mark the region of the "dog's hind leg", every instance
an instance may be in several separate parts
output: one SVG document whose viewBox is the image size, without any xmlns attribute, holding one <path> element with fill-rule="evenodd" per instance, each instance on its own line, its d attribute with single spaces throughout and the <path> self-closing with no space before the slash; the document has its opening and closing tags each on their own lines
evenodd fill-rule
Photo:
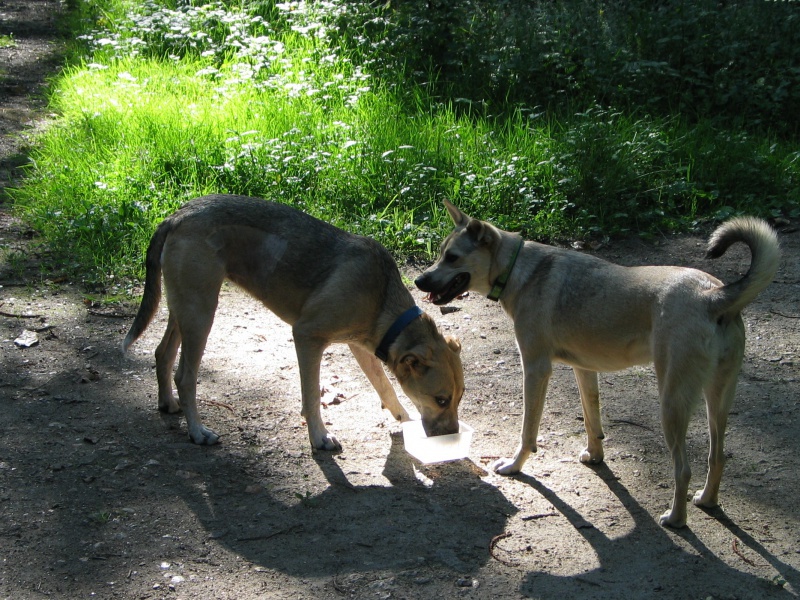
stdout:
<svg viewBox="0 0 800 600">
<path fill-rule="evenodd" d="M 665 348 L 664 353 L 654 361 L 658 380 L 662 425 L 666 443 L 670 452 L 673 464 L 675 484 L 674 495 L 670 510 L 666 511 L 660 518 L 661 525 L 677 528 L 685 526 L 687 514 L 687 496 L 691 473 L 686 448 L 686 436 L 691 415 L 701 395 L 703 386 L 702 375 L 708 372 L 708 358 L 697 353 L 689 353 L 686 348 L 680 348 L 683 353 Z"/>
<path fill-rule="evenodd" d="M 724 454 L 724 440 L 727 423 L 728 413 L 735 394 L 736 384 L 735 378 L 733 381 L 716 382 L 705 391 L 707 408 L 709 439 L 708 472 L 704 488 L 696 492 L 692 501 L 694 505 L 707 508 L 712 508 L 718 506 L 718 496 L 720 484 L 726 460 Z"/>
<path fill-rule="evenodd" d="M 380 362 L 373 354 L 361 347 L 355 344 L 348 344 L 350 349 L 359 365 L 377 392 L 381 400 L 381 404 L 382 408 L 387 409 L 397 421 L 409 421 L 409 415 L 400 403 L 394 390 Z"/>
<path fill-rule="evenodd" d="M 304 333 L 304 328 L 295 323 L 293 334 L 298 361 L 301 382 L 302 408 L 301 414 L 305 418 L 312 447 L 316 449 L 332 451 L 339 451 L 343 448 L 335 437 L 327 431 L 321 416 L 320 399 L 320 366 L 324 349 L 328 345 L 325 341 L 311 333 Z M 311 326 L 310 331 L 315 330 Z"/>
<path fill-rule="evenodd" d="M 678 394 L 666 387 L 661 399 L 661 409 L 662 425 L 666 441 L 673 463 L 675 485 L 674 490 L 674 495 L 670 510 L 666 511 L 660 518 L 661 525 L 679 528 L 686 524 L 688 487 L 691 476 L 691 470 L 688 460 L 685 440 L 688 427 L 691 406 L 695 403 L 686 397 Z"/>
<path fill-rule="evenodd" d="M 212 445 L 218 442 L 220 436 L 202 423 L 196 403 L 197 378 L 201 361 L 212 325 L 214 320 L 222 278 L 221 274 L 213 272 L 213 265 L 209 264 L 209 268 L 200 274 L 201 268 L 195 267 L 197 286 L 191 287 L 183 281 L 184 285 L 171 284 L 180 278 L 167 276 L 168 271 L 165 266 L 165 280 L 168 290 L 168 305 L 177 330 L 176 334 L 181 346 L 180 357 L 174 379 L 176 384 L 180 404 L 186 419 L 189 436 L 194 443 L 202 445 Z M 169 341 L 166 348 L 170 348 Z"/>
<path fill-rule="evenodd" d="M 708 471 L 705 485 L 703 489 L 696 492 L 692 500 L 694 505 L 707 508 L 718 506 L 718 494 L 723 471 L 726 460 L 724 453 L 724 441 L 728 417 L 735 395 L 738 377 L 743 356 L 744 332 L 742 327 L 741 334 L 741 344 L 731 345 L 734 349 L 718 366 L 713 380 L 706 387 L 704 391 L 708 419 L 709 439 Z"/>
<path fill-rule="evenodd" d="M 155 352 L 157 383 L 158 381 L 158 407 L 162 412 L 173 413 L 181 412 L 181 405 L 173 395 L 172 384 L 173 368 L 181 338 L 176 321 L 170 312 L 167 327 L 162 339 Z"/>
<path fill-rule="evenodd" d="M 604 436 L 601 420 L 597 372 L 572 367 L 579 389 L 583 412 L 585 429 L 587 434 L 587 448 L 582 451 L 579 458 L 582 463 L 597 464 L 602 462 L 604 458 L 603 442 Z"/>
</svg>

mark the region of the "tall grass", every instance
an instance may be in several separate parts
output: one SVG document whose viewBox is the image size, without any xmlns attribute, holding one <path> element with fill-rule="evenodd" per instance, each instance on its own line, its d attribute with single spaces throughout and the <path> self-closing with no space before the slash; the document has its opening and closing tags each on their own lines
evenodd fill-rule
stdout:
<svg viewBox="0 0 800 600">
<path fill-rule="evenodd" d="M 197 4 L 177 1 L 164 4 L 83 0 L 78 15 L 96 29 L 83 36 L 85 57 L 55 81 L 51 102 L 60 119 L 37 142 L 27 182 L 13 195 L 21 213 L 88 283 L 140 278 L 144 248 L 157 222 L 189 198 L 211 192 L 252 194 L 291 204 L 351 231 L 373 236 L 399 254 L 430 256 L 449 227 L 440 199 L 449 198 L 476 216 L 541 239 L 658 232 L 684 228 L 699 219 L 720 218 L 741 210 L 769 216 L 798 210 L 800 155 L 791 138 L 720 126 L 717 120 L 698 120 L 679 113 L 623 109 L 592 101 L 572 110 L 541 110 L 519 101 L 492 109 L 477 97 L 484 82 L 476 74 L 473 97 L 442 94 L 441 82 L 403 69 L 399 54 L 377 58 L 381 46 L 390 51 L 397 40 L 386 25 L 387 12 L 368 3 L 276 4 L 268 0 Z M 393 76 L 386 68 L 393 63 L 399 69 Z"/>
</svg>

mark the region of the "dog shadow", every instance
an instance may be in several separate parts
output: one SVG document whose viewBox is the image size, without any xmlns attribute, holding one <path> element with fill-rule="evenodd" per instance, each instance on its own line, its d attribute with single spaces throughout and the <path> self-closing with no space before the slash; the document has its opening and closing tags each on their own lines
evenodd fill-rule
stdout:
<svg viewBox="0 0 800 600">
<path fill-rule="evenodd" d="M 405 452 L 401 434 L 391 434 L 391 446 L 382 472 L 390 484 L 356 485 L 349 480 L 335 454 L 315 451 L 311 456 L 329 485 L 320 493 L 295 494 L 295 501 L 289 502 L 267 491 L 252 498 L 240 491 L 230 498 L 230 489 L 210 483 L 199 496 L 187 487 L 185 500 L 215 540 L 248 561 L 267 569 L 275 569 L 288 575 L 302 577 L 333 577 L 345 587 L 347 578 L 361 577 L 370 572 L 416 572 L 434 565 L 443 566 L 455 573 L 470 573 L 488 562 L 490 540 L 505 529 L 507 520 L 517 510 L 498 489 L 481 479 L 485 472 L 467 459 L 431 466 L 420 465 Z M 240 482 L 254 478 L 244 465 L 238 466 L 232 459 L 228 476 Z"/>
<path fill-rule="evenodd" d="M 669 598 L 711 593 L 716 597 L 757 597 L 788 594 L 776 581 L 729 566 L 688 527 L 679 530 L 663 529 L 606 464 L 590 467 L 626 511 L 634 524 L 623 536 L 613 538 L 591 524 L 581 512 L 535 477 L 521 473 L 513 477 L 548 501 L 588 545 L 587 570 L 559 576 L 546 571 L 558 563 L 558 557 L 548 556 L 547 567 L 536 571 L 523 562 L 513 566 L 494 564 L 492 542 L 504 533 L 519 509 L 494 485 L 485 479 L 486 472 L 470 460 L 423 466 L 405 452 L 401 434 L 391 434 L 391 445 L 381 473 L 390 484 L 354 485 L 344 460 L 327 452 L 314 452 L 305 465 L 317 466 L 327 487 L 318 494 L 296 495 L 294 503 L 268 490 L 256 495 L 242 493 L 242 483 L 259 481 L 251 466 L 221 452 L 214 452 L 229 470 L 228 477 L 238 483 L 236 492 L 210 481 L 202 496 L 187 486 L 183 497 L 214 541 L 256 566 L 300 578 L 332 578 L 334 589 L 347 594 L 383 577 L 422 578 L 442 567 L 456 575 L 475 574 L 487 568 L 513 569 L 522 597 L 646 597 L 666 593 Z M 775 556 L 719 509 L 705 511 L 735 537 L 747 554 L 767 563 L 793 589 L 799 589 L 798 571 Z M 539 533 L 534 519 L 522 525 L 534 541 Z M 713 582 L 723 582 L 723 588 L 704 588 L 713 575 Z M 682 582 L 682 593 L 672 597 L 676 582 Z M 299 489 L 295 480 L 286 489 Z"/>
<path fill-rule="evenodd" d="M 636 501 L 607 464 L 589 466 L 604 483 L 628 513 L 633 521 L 633 529 L 623 536 L 613 539 L 587 522 L 586 518 L 555 492 L 532 476 L 524 474 L 514 475 L 515 479 L 531 487 L 549 502 L 581 534 L 595 554 L 600 566 L 579 575 L 557 576 L 544 572 L 528 571 L 519 590 L 526 596 L 540 596 L 543 590 L 559 590 L 559 594 L 578 597 L 620 584 L 626 587 L 620 597 L 645 597 L 662 593 L 669 593 L 682 578 L 702 581 L 701 573 L 723 575 L 727 586 L 726 590 L 712 589 L 715 598 L 730 592 L 733 597 L 751 597 L 739 595 L 742 590 L 752 590 L 752 597 L 758 597 L 781 590 L 784 581 L 797 590 L 800 583 L 800 572 L 773 555 L 760 543 L 737 525 L 719 508 L 704 511 L 722 525 L 750 551 L 756 553 L 779 574 L 772 580 L 755 576 L 729 566 L 707 547 L 689 526 L 681 529 L 665 529 Z M 616 597 L 613 592 L 602 597 Z M 682 593 L 691 594 L 684 586 Z M 668 564 L 664 570 L 665 556 Z"/>
</svg>

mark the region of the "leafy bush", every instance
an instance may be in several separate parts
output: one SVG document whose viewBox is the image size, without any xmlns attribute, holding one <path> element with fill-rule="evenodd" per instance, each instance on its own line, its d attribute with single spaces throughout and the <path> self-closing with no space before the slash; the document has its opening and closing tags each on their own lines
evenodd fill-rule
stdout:
<svg viewBox="0 0 800 600">
<path fill-rule="evenodd" d="M 432 95 L 461 97 L 485 104 L 492 113 L 510 105 L 541 106 L 560 114 L 582 111 L 596 104 L 666 116 L 678 113 L 690 121 L 722 117 L 741 126 L 797 135 L 800 108 L 800 14 L 793 2 L 678 0 L 652 3 L 574 0 L 466 0 L 462 2 L 410 0 L 388 4 L 348 3 L 348 11 L 337 16 L 339 40 L 358 51 L 380 76 L 401 85 L 409 77 L 419 85 L 435 84 Z"/>
</svg>

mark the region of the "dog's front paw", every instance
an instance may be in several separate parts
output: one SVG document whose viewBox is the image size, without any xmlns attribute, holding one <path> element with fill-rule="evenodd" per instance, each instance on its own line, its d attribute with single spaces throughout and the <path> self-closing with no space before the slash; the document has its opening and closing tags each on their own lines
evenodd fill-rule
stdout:
<svg viewBox="0 0 800 600">
<path fill-rule="evenodd" d="M 492 463 L 491 467 L 494 472 L 503 475 L 512 475 L 520 472 L 523 466 L 532 453 L 536 452 L 536 444 L 527 445 L 523 443 L 518 446 L 513 458 L 501 458 Z"/>
<path fill-rule="evenodd" d="M 522 467 L 517 465 L 517 461 L 511 458 L 501 458 L 492 463 L 491 468 L 496 473 L 503 475 L 512 475 L 518 473 Z"/>
<path fill-rule="evenodd" d="M 389 410 L 395 420 L 400 423 L 409 421 L 411 420 L 410 416 L 407 411 L 403 408 L 399 406 L 395 409 L 390 408 L 385 405 L 381 408 Z"/>
<path fill-rule="evenodd" d="M 585 448 L 581 453 L 579 457 L 580 462 L 586 464 L 599 464 L 603 462 L 604 458 L 603 452 L 598 453 L 592 453 L 589 448 Z"/>
<path fill-rule="evenodd" d="M 159 394 L 158 407 L 159 411 L 169 414 L 175 414 L 181 412 L 182 408 L 180 403 L 170 391 L 169 394 Z"/>
<path fill-rule="evenodd" d="M 662 526 L 674 528 L 683 528 L 686 524 L 686 514 L 680 515 L 678 511 L 671 510 L 667 511 L 661 516 L 659 521 Z"/>
<path fill-rule="evenodd" d="M 695 506 L 706 508 L 714 508 L 718 506 L 718 499 L 715 495 L 713 498 L 710 494 L 708 495 L 705 494 L 705 489 L 697 491 L 693 497 L 692 502 Z"/>
<path fill-rule="evenodd" d="M 195 427 L 190 427 L 189 432 L 190 439 L 196 444 L 201 445 L 213 445 L 219 443 L 219 435 L 207 427 L 201 424 Z"/>
<path fill-rule="evenodd" d="M 339 441 L 331 434 L 326 432 L 317 439 L 312 439 L 312 445 L 314 449 L 335 452 L 342 452 L 342 447 Z"/>
</svg>

